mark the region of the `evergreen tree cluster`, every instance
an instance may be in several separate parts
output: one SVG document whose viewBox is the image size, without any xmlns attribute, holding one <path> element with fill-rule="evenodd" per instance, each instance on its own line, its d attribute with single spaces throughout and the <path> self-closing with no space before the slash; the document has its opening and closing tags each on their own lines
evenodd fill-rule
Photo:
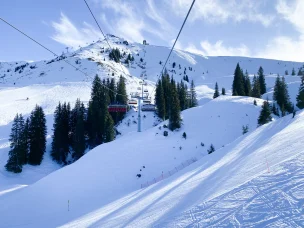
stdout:
<svg viewBox="0 0 304 228">
<path fill-rule="evenodd" d="M 297 104 L 296 104 L 299 109 L 303 109 L 304 107 L 304 73 L 301 77 L 301 85 L 300 85 L 298 94 L 296 98 L 297 102 Z"/>
<path fill-rule="evenodd" d="M 128 63 L 134 61 L 134 57 L 130 55 L 130 52 L 125 60 L 125 63 L 128 64 L 130 64 Z"/>
<path fill-rule="evenodd" d="M 5 166 L 6 170 L 11 172 L 18 173 L 22 172 L 22 167 L 24 164 L 37 165 L 41 164 L 46 147 L 46 132 L 47 134 L 45 114 L 40 106 L 36 105 L 35 109 L 31 113 L 30 117 L 25 120 L 21 114 L 17 114 L 14 119 L 9 140 L 10 144 L 9 158 Z"/>
<path fill-rule="evenodd" d="M 264 71 L 262 67 L 259 68 L 258 72 L 258 76 L 254 76 L 253 79 L 252 84 L 247 70 L 244 75 L 243 71 L 238 63 L 235 70 L 234 74 L 234 78 L 232 88 L 232 95 L 235 96 L 249 96 L 253 97 L 260 98 L 262 94 L 266 93 L 266 85 Z"/>
<path fill-rule="evenodd" d="M 213 100 L 214 99 L 220 96 L 219 91 L 218 84 L 216 81 L 215 87 L 215 91 L 213 96 Z M 223 89 L 222 87 L 222 94 L 226 92 L 224 90 L 223 92 L 224 87 Z"/>
<path fill-rule="evenodd" d="M 68 156 L 70 152 L 74 161 L 80 158 L 84 153 L 86 147 L 85 136 L 85 109 L 84 105 L 78 98 L 72 111 L 69 103 L 61 103 L 57 106 L 54 114 L 53 137 L 51 153 L 53 160 L 60 164 L 68 165 Z"/>
<path fill-rule="evenodd" d="M 112 49 L 109 54 L 110 61 L 111 60 L 113 60 L 118 63 L 119 61 L 120 63 L 121 55 L 120 50 L 117 48 L 113 49 Z"/>
<path fill-rule="evenodd" d="M 189 82 L 189 80 L 188 75 L 184 75 L 183 78 L 184 81 Z"/>
<path fill-rule="evenodd" d="M 292 113 L 294 109 L 292 104 L 290 101 L 289 93 L 288 92 L 288 88 L 284 77 L 280 77 L 279 74 L 276 79 L 274 89 L 273 100 L 276 101 L 276 102 L 280 109 L 283 117 L 284 116 L 285 116 L 287 110 L 288 113 Z"/>
<path fill-rule="evenodd" d="M 303 67 L 299 68 L 298 74 L 296 75 L 300 76 L 303 76 L 304 74 L 304 64 Z"/>
<path fill-rule="evenodd" d="M 197 100 L 196 95 L 195 86 L 193 81 L 191 81 L 190 90 L 188 91 L 187 84 L 182 81 L 180 83 L 176 83 L 172 76 L 171 80 L 169 75 L 166 70 L 162 75 L 161 79 L 158 80 L 156 87 L 155 99 L 155 103 L 157 108 L 157 113 L 160 118 L 164 120 L 169 118 L 169 129 L 174 130 L 180 128 L 181 122 L 180 112 L 188 108 L 197 106 Z"/>
<path fill-rule="evenodd" d="M 93 148 L 103 143 L 114 141 L 115 135 L 114 121 L 113 118 L 120 121 L 123 117 L 124 113 L 109 113 L 108 108 L 108 104 L 121 104 L 126 105 L 127 101 L 125 79 L 121 76 L 118 82 L 116 83 L 114 78 L 105 80 L 102 81 L 96 74 L 93 82 L 90 101 L 89 102 L 87 110 L 83 103 L 78 98 L 72 111 L 69 103 L 60 103 L 55 109 L 53 131 L 54 129 L 51 154 L 53 159 L 58 163 L 64 165 L 77 160 L 84 155 L 86 147 Z"/>
<path fill-rule="evenodd" d="M 260 114 L 258 118 L 258 126 L 259 126 L 263 125 L 269 122 L 271 122 L 272 119 L 271 114 L 271 110 L 270 105 L 268 101 L 264 101 Z"/>
</svg>

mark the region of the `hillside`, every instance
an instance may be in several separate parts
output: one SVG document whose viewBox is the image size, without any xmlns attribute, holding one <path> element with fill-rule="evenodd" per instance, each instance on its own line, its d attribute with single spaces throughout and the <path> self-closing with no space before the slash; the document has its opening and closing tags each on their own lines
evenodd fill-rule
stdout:
<svg viewBox="0 0 304 228">
<path fill-rule="evenodd" d="M 276 175 L 283 171 L 285 167 L 294 163 L 284 163 L 283 168 L 278 168 L 276 165 L 303 153 L 303 142 L 301 138 L 303 134 L 304 116 L 302 111 L 295 120 L 288 116 L 252 131 L 244 136 L 240 133 L 241 124 L 248 124 L 248 119 L 241 116 L 235 117 L 234 109 L 243 110 L 243 114 L 247 112 L 256 117 L 260 108 L 252 105 L 252 100 L 248 98 L 233 97 L 210 102 L 204 106 L 188 110 L 183 113 L 184 123 L 183 131 L 189 132 L 187 140 L 181 139 L 181 131 L 170 134 L 168 138 L 154 133 L 162 132 L 156 127 L 140 134 L 136 133 L 130 134 L 115 141 L 97 147 L 78 161 L 51 174 L 32 185 L 0 198 L 0 213 L 3 217 L 2 224 L 17 225 L 25 227 L 34 227 L 45 226 L 52 227 L 66 224 L 73 227 L 106 227 L 147 226 L 159 224 L 161 228 L 164 224 L 175 225 L 175 219 L 171 220 L 172 216 L 177 216 L 180 223 L 191 223 L 187 210 L 195 210 L 209 201 L 229 192 L 236 188 L 243 189 L 243 184 L 270 170 L 267 175 L 271 183 L 271 175 Z M 160 172 L 172 169 L 188 158 L 200 154 L 205 155 L 196 162 L 170 177 L 145 189 L 140 189 L 140 184 L 157 176 Z M 212 155 L 206 155 L 206 148 L 199 145 L 203 138 L 206 145 L 213 142 L 217 150 Z M 296 208 L 300 210 L 303 199 L 296 184 L 293 191 L 299 203 Z M 226 115 L 219 117 L 215 113 L 226 108 L 226 105 L 233 108 L 226 110 Z M 256 119 L 249 121 L 250 128 L 254 129 L 256 125 Z M 289 176 L 300 171 L 295 168 L 290 168 Z M 135 178 L 137 174 L 142 167 L 142 178 Z M 202 115 L 213 115 L 214 120 L 206 118 Z M 301 213 L 295 212 L 296 218 L 301 220 Z M 261 222 L 262 216 L 258 216 L 255 222 Z M 70 203 L 70 208 L 67 212 L 67 203 L 68 199 Z M 181 144 L 182 150 L 174 147 Z M 239 203 L 245 204 L 247 198 Z M 199 130 L 204 128 L 210 129 L 207 131 Z M 298 181 L 304 181 L 300 176 Z M 13 214 L 17 209 L 19 214 Z M 232 139 L 238 137 L 237 141 Z M 277 186 L 281 184 L 278 180 Z M 259 213 L 266 213 L 265 210 Z M 194 125 L 199 122 L 199 126 Z"/>
<path fill-rule="evenodd" d="M 302 167 L 295 157 L 302 161 L 304 113 L 300 111 L 294 120 L 289 116 L 279 119 L 273 117 L 273 122 L 265 126 L 257 128 L 257 119 L 264 99 L 272 99 L 274 84 L 277 74 L 284 75 L 286 69 L 290 73 L 293 68 L 297 71 L 304 63 L 241 57 L 212 57 L 202 56 L 179 50 L 174 50 L 166 68 L 171 75 L 179 82 L 186 75 L 195 82 L 199 106 L 182 112 L 183 124 L 179 131 L 170 132 L 168 137 L 162 136 L 168 123 L 159 120 L 153 112 L 143 112 L 143 133 L 137 133 L 137 116 L 136 107 L 128 112 L 125 118 L 117 127 L 119 134 L 116 140 L 96 147 L 76 162 L 62 168 L 50 159 L 50 150 L 53 122 L 53 113 L 58 102 L 70 102 L 72 107 L 78 97 L 86 104 L 90 98 L 91 84 L 93 77 L 97 74 L 102 78 L 113 77 L 117 80 L 124 70 L 128 94 L 139 91 L 140 80 L 145 78 L 150 96 L 154 97 L 154 87 L 170 49 L 166 47 L 127 42 L 123 39 L 112 35 L 108 35 L 112 47 L 120 49 L 120 53 L 127 53 L 120 59 L 123 63 L 129 52 L 135 59 L 129 64 L 120 65 L 109 59 L 109 48 L 104 40 L 93 43 L 74 52 L 64 53 L 59 57 L 39 62 L 0 62 L 0 213 L 1 217 L 0 226 L 39 227 L 52 227 L 64 225 L 68 227 L 143 227 L 150 226 L 165 227 L 190 226 L 197 222 L 203 226 L 228 226 L 233 224 L 262 226 L 279 224 L 281 218 L 288 219 L 285 210 L 275 215 L 276 205 L 283 199 L 282 208 L 293 208 L 292 216 L 299 222 L 294 226 L 304 224 L 301 216 L 303 201 L 301 197 Z M 47 149 L 41 166 L 25 165 L 22 174 L 9 173 L 3 168 L 8 158 L 10 129 L 14 116 L 18 113 L 28 116 L 36 104 L 42 106 L 47 116 Z M 254 98 L 230 96 L 234 70 L 237 62 L 253 77 L 261 65 L 266 75 L 267 91 L 261 99 L 257 99 L 258 106 L 253 105 Z M 261 203 L 253 206 L 257 213 L 252 221 L 245 220 L 247 213 L 251 213 L 252 198 L 260 199 L 265 194 L 275 194 L 281 187 L 293 189 L 287 192 L 283 191 L 279 197 L 268 198 L 274 211 L 268 212 Z M 294 103 L 301 79 L 297 76 L 285 75 L 291 99 Z M 227 90 L 227 95 L 213 100 L 214 87 L 216 82 Z M 221 201 L 241 195 L 245 197 L 222 205 Z M 270 185 L 269 190 L 255 187 L 256 183 Z M 212 143 L 217 150 L 209 156 L 207 151 Z M 293 179 L 284 179 L 285 175 L 295 175 L 299 177 L 295 183 Z M 64 62 L 68 61 L 87 74 L 85 75 Z M 249 133 L 242 135 L 242 126 L 249 126 Z M 221 209 L 230 206 L 229 213 L 225 214 Z M 279 184 L 272 186 L 271 180 L 275 180 Z M 140 188 L 149 185 L 153 182 L 157 183 L 146 188 Z M 187 136 L 187 140 L 182 137 L 183 131 Z M 241 220 L 234 218 L 243 216 Z M 242 207 L 242 211 L 235 209 Z M 160 176 L 163 180 L 158 182 Z"/>
</svg>

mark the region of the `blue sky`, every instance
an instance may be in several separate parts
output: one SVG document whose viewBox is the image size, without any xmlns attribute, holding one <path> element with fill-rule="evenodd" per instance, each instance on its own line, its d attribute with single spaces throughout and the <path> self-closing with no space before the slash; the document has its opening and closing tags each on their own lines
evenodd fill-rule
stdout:
<svg viewBox="0 0 304 228">
<path fill-rule="evenodd" d="M 178 48 L 205 55 L 215 56 L 220 55 L 246 56 L 298 61 L 304 61 L 304 0 L 197 0 L 177 44 Z M 80 45 L 83 46 L 102 37 L 83 0 L 54 0 L 50 1 L 32 0 L 23 1 L 17 0 L 1 1 L 0 16 L 54 51 L 59 54 L 67 47 L 76 48 Z M 172 45 L 184 18 L 193 0 L 87 0 L 105 33 L 110 33 L 128 40 L 138 42 L 147 39 L 150 44 L 168 46 Z M 24 60 L 28 61 L 52 58 L 53 56 L 0 21 L 0 61 Z"/>
</svg>

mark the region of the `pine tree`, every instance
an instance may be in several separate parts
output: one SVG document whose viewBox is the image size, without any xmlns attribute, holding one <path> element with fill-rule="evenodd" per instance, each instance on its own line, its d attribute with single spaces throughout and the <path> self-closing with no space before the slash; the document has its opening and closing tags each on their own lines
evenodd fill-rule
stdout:
<svg viewBox="0 0 304 228">
<path fill-rule="evenodd" d="M 304 107 L 304 75 L 302 75 L 301 80 L 301 85 L 300 85 L 298 94 L 296 98 L 297 102 L 297 104 L 296 104 L 299 109 L 303 109 Z"/>
<path fill-rule="evenodd" d="M 301 68 L 299 68 L 298 73 L 297 75 L 300 76 L 304 75 L 304 66 Z"/>
<path fill-rule="evenodd" d="M 235 96 L 243 96 L 245 95 L 244 82 L 244 78 L 242 70 L 240 67 L 239 63 L 238 63 L 235 70 L 234 74 L 234 78 L 232 88 L 232 95 Z"/>
<path fill-rule="evenodd" d="M 168 73 L 166 69 L 165 68 L 164 74 L 162 76 L 162 85 L 163 91 L 165 102 L 165 119 L 168 119 L 170 115 L 170 111 L 171 88 L 170 78 Z"/>
<path fill-rule="evenodd" d="M 58 164 L 62 164 L 67 165 L 67 157 L 70 151 L 70 147 L 73 143 L 74 134 L 77 122 L 77 112 L 74 110 L 71 112 L 69 103 L 63 103 L 61 106 L 60 102 L 56 109 L 54 115 L 54 120 L 53 131 L 54 129 L 53 137 L 51 153 L 52 159 L 58 163 Z M 76 106 L 80 106 L 80 101 L 76 101 Z"/>
<path fill-rule="evenodd" d="M 127 94 L 126 89 L 125 78 L 121 76 L 120 76 L 119 80 L 117 84 L 117 90 L 116 101 L 119 105 L 120 104 L 126 105 L 127 103 Z"/>
<path fill-rule="evenodd" d="M 226 93 L 225 88 L 222 88 L 222 93 L 220 94 L 225 95 L 226 95 Z"/>
<path fill-rule="evenodd" d="M 194 82 L 195 81 L 191 80 L 190 95 L 190 99 L 191 103 L 190 104 L 190 108 L 195 107 L 198 105 L 196 92 Z"/>
<path fill-rule="evenodd" d="M 254 75 L 252 84 L 253 88 L 252 86 L 251 96 L 256 98 L 260 98 L 261 97 L 260 90 L 260 84 L 258 78 Z"/>
<path fill-rule="evenodd" d="M 17 114 L 14 119 L 13 123 L 9 140 L 10 141 L 10 145 L 9 158 L 6 165 L 5 166 L 6 170 L 10 172 L 18 173 L 22 172 L 22 166 L 24 163 L 24 152 L 23 150 L 21 136 L 22 138 L 22 133 L 24 129 L 24 121 L 22 115 Z"/>
<path fill-rule="evenodd" d="M 214 144 L 211 144 L 209 149 L 207 150 L 208 152 L 208 154 L 210 154 L 214 152 L 215 150 L 214 146 L 212 145 Z"/>
<path fill-rule="evenodd" d="M 296 74 L 294 67 L 292 70 L 292 74 L 290 75 L 294 76 L 296 75 Z"/>
<path fill-rule="evenodd" d="M 264 101 L 264 103 L 263 103 L 259 118 L 258 119 L 258 126 L 264 125 L 265 124 L 269 122 L 271 122 L 272 119 L 271 114 L 270 106 L 268 101 Z"/>
<path fill-rule="evenodd" d="M 105 127 L 105 137 L 104 142 L 109 142 L 114 140 L 115 136 L 114 126 L 114 122 L 110 114 L 107 114 L 106 118 Z"/>
<path fill-rule="evenodd" d="M 175 83 L 172 78 L 171 87 L 170 106 L 169 125 L 169 129 L 172 131 L 181 127 L 181 122 L 180 109 L 180 105 L 176 88 Z"/>
<path fill-rule="evenodd" d="M 189 82 L 189 79 L 187 74 L 185 77 L 185 81 Z"/>
<path fill-rule="evenodd" d="M 292 104 L 290 101 L 290 99 L 286 82 L 284 77 L 280 78 L 280 76 L 278 76 L 275 83 L 274 89 L 273 100 L 275 100 L 280 108 L 283 115 L 283 110 L 285 114 L 285 110 L 290 113 L 294 112 L 293 111 Z"/>
<path fill-rule="evenodd" d="M 63 156 L 62 140 L 61 136 L 62 132 L 61 126 L 62 116 L 62 107 L 60 102 L 59 104 L 55 110 L 54 117 L 53 132 L 52 141 L 51 156 L 53 160 L 60 164 L 62 164 L 65 159 Z"/>
<path fill-rule="evenodd" d="M 254 105 L 257 106 L 257 103 L 255 99 L 254 101 Z"/>
<path fill-rule="evenodd" d="M 74 161 L 78 160 L 81 156 L 82 157 L 85 151 L 85 108 L 83 103 L 78 99 L 76 100 L 75 106 L 71 112 L 71 120 L 72 124 L 71 125 L 71 140 L 72 138 L 71 146 L 73 150 L 72 155 Z"/>
<path fill-rule="evenodd" d="M 215 88 L 215 93 L 214 91 L 213 99 L 214 99 L 220 96 L 217 82 L 216 81 Z"/>
<path fill-rule="evenodd" d="M 180 85 L 180 89 L 178 93 L 179 93 L 179 98 L 181 110 L 182 111 L 188 108 L 187 103 L 187 88 L 184 82 L 181 79 Z"/>
<path fill-rule="evenodd" d="M 285 75 L 289 75 L 288 70 L 285 70 Z"/>
<path fill-rule="evenodd" d="M 163 91 L 162 82 L 163 81 L 159 80 L 156 86 L 155 101 L 157 109 L 157 113 L 160 119 L 165 120 L 166 113 L 165 108 L 165 102 L 164 95 Z"/>
<path fill-rule="evenodd" d="M 264 71 L 262 67 L 260 66 L 259 70 L 258 71 L 258 78 L 260 86 L 260 94 L 262 95 L 266 93 L 266 84 L 265 80 Z"/>
<path fill-rule="evenodd" d="M 36 105 L 35 109 L 32 112 L 30 117 L 29 136 L 29 150 L 28 163 L 32 165 L 40 165 L 42 161 L 43 157 L 46 147 L 46 136 L 47 132 L 45 115 L 42 108 L 40 106 Z"/>
<path fill-rule="evenodd" d="M 21 160 L 23 164 L 27 164 L 28 160 L 29 152 L 29 141 L 30 131 L 29 126 L 30 128 L 30 121 L 28 117 L 25 122 L 23 130 L 21 134 L 21 142 L 22 152 L 22 156 Z"/>
<path fill-rule="evenodd" d="M 108 114 L 108 107 L 109 99 L 108 92 L 103 85 L 99 77 L 96 75 L 93 82 L 91 94 L 91 98 L 89 102 L 87 122 L 87 131 L 89 143 L 90 147 L 92 148 L 104 142 L 105 127 L 106 117 Z"/>
<path fill-rule="evenodd" d="M 251 87 L 251 83 L 248 72 L 247 73 L 247 69 L 244 77 L 244 85 L 245 95 L 247 96 L 251 96 L 251 92 L 252 88 Z"/>
<path fill-rule="evenodd" d="M 127 105 L 127 94 L 126 89 L 125 78 L 121 76 L 120 76 L 119 80 L 117 84 L 117 88 L 116 103 L 122 105 Z M 112 112 L 111 115 L 113 119 L 115 124 L 116 124 L 124 118 L 125 113 L 119 112 Z"/>
<path fill-rule="evenodd" d="M 119 61 L 120 63 L 121 54 L 118 48 L 114 48 L 116 49 L 112 49 L 109 54 L 109 58 L 112 60 L 113 60 L 118 63 Z"/>
<path fill-rule="evenodd" d="M 272 108 L 271 109 L 273 114 L 277 116 L 279 116 L 279 112 L 278 108 L 277 108 L 275 103 L 273 101 Z"/>
<path fill-rule="evenodd" d="M 116 103 L 116 88 L 117 90 L 116 85 L 114 77 L 113 79 L 112 77 L 108 87 L 109 89 L 109 95 L 110 103 L 112 104 Z"/>
</svg>

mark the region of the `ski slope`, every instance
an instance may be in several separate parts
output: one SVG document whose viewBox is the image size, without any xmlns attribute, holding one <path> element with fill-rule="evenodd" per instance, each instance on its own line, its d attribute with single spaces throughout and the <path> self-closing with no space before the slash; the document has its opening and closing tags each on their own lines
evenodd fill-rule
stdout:
<svg viewBox="0 0 304 228">
<path fill-rule="evenodd" d="M 303 191 L 304 175 L 303 158 L 303 139 L 304 114 L 302 111 L 294 120 L 289 116 L 259 128 L 253 132 L 240 138 L 229 145 L 204 158 L 168 179 L 144 189 L 133 192 L 113 202 L 64 225 L 61 227 L 194 227 L 238 227 L 242 226 L 259 227 L 302 227 L 304 223 L 303 210 L 304 196 Z"/>
<path fill-rule="evenodd" d="M 258 106 L 253 105 L 253 98 L 230 96 L 234 70 L 237 63 L 253 77 L 261 65 L 266 75 L 267 92 L 262 99 L 272 99 L 274 82 L 277 74 L 284 75 L 285 70 L 299 69 L 303 63 L 241 57 L 212 57 L 202 56 L 179 50 L 174 50 L 166 68 L 170 75 L 178 81 L 185 75 L 194 80 L 200 106 L 182 112 L 183 124 L 179 131 L 169 133 L 168 137 L 163 136 L 165 122 L 161 122 L 154 113 L 142 112 L 143 133 L 137 133 L 137 113 L 133 108 L 116 128 L 120 133 L 115 141 L 101 145 L 89 152 L 78 161 L 63 168 L 52 161 L 49 155 L 52 135 L 53 113 L 58 102 L 70 102 L 72 106 L 78 97 L 86 104 L 90 98 L 90 88 L 93 77 L 97 74 L 103 79 L 110 77 L 117 80 L 124 70 L 128 93 L 139 91 L 140 79 L 146 79 L 149 93 L 153 99 L 154 87 L 170 49 L 166 47 L 133 43 L 124 44 L 124 39 L 108 35 L 112 47 L 116 47 L 127 54 L 131 53 L 135 59 L 134 63 L 121 65 L 109 60 L 106 41 L 100 41 L 53 59 L 31 63 L 21 62 L 0 63 L 0 227 L 138 227 L 215 226 L 303 226 L 302 208 L 303 202 L 302 194 L 303 172 L 301 164 L 303 143 L 301 139 L 304 122 L 303 112 L 299 113 L 294 120 L 287 116 L 257 129 L 257 120 L 263 100 L 257 98 Z M 47 149 L 41 166 L 24 165 L 22 174 L 9 173 L 3 168 L 8 158 L 9 144 L 8 140 L 12 121 L 17 112 L 27 117 L 37 104 L 42 106 L 47 116 Z M 197 158 L 197 161 L 172 176 L 145 189 L 140 189 L 143 184 L 179 166 L 190 158 Z M 297 76 L 285 76 L 292 102 L 294 102 L 301 79 Z M 216 81 L 220 89 L 225 86 L 227 95 L 212 100 Z M 215 146 L 216 151 L 210 155 L 206 153 L 211 143 Z M 85 75 L 66 64 L 64 59 L 86 73 Z M 242 126 L 249 126 L 249 133 L 242 135 Z M 267 209 L 260 203 L 260 199 L 267 200 Z M 263 184 L 269 185 L 269 189 L 256 187 Z M 235 200 L 228 201 L 236 195 L 242 195 Z M 186 140 L 182 138 L 183 131 L 188 135 Z M 275 181 L 277 185 L 273 186 L 271 181 Z M 297 177 L 296 182 L 291 176 Z M 135 176 L 141 174 L 140 179 Z M 146 74 L 147 78 L 140 76 Z"/>
<path fill-rule="evenodd" d="M 76 162 L 51 174 L 32 185 L 0 197 L 0 213 L 3 217 L 2 224 L 9 226 L 36 227 L 52 227 L 56 226 L 77 227 L 148 227 L 154 225 L 175 227 L 173 218 L 177 216 L 182 218 L 187 217 L 179 223 L 188 222 L 187 211 L 224 194 L 267 172 L 267 161 L 270 171 L 269 175 L 275 174 L 278 169 L 276 165 L 303 152 L 303 140 L 304 112 L 299 113 L 295 119 L 287 116 L 255 130 L 256 118 L 252 119 L 249 123 L 251 131 L 242 137 L 241 126 L 249 122 L 244 113 L 248 112 L 257 116 L 260 108 L 252 105 L 252 98 L 234 97 L 226 97 L 207 103 L 206 105 L 183 112 L 184 125 L 180 132 L 169 133 L 168 138 L 156 133 L 160 131 L 157 126 L 140 134 L 136 133 L 131 133 L 110 143 L 104 144 L 94 149 Z M 206 154 L 200 160 L 169 178 L 144 189 L 140 189 L 141 182 L 177 165 L 187 158 L 201 153 Z M 203 138 L 207 146 L 213 142 L 217 150 L 212 154 L 207 156 L 206 147 L 201 147 L 200 143 Z M 218 117 L 218 110 L 225 110 L 226 106 L 231 108 L 225 111 L 225 116 Z M 189 132 L 187 140 L 180 138 L 183 131 Z M 136 179 L 136 173 L 142 173 L 142 178 Z M 182 151 L 175 147 L 182 144 Z M 205 116 L 213 114 L 213 119 Z M 71 207 L 68 212 L 68 199 Z M 241 110 L 239 114 L 233 111 Z M 204 127 L 209 130 L 203 132 Z M 299 197 L 299 206 L 302 201 Z M 17 209 L 19 214 L 14 213 Z"/>
</svg>

